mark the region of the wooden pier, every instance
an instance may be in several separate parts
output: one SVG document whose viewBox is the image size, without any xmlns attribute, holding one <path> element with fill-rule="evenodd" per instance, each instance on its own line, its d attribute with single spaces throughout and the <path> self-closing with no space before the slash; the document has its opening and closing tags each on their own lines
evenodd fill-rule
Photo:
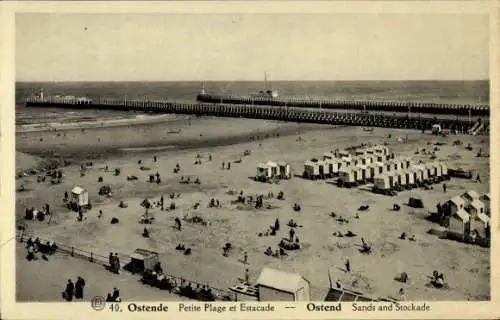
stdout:
<svg viewBox="0 0 500 320">
<path fill-rule="evenodd" d="M 251 97 L 244 97 L 232 95 L 220 95 L 205 93 L 200 93 L 197 97 L 197 101 L 207 103 L 245 104 L 254 105 L 283 106 L 288 106 L 308 108 L 340 109 L 374 111 L 381 111 L 403 113 L 451 114 L 453 115 L 476 116 L 489 116 L 489 106 L 486 104 L 457 104 L 430 102 L 410 101 L 412 100 L 402 101 L 379 100 L 357 99 L 333 98 L 315 96 L 309 97 L 293 98 Z"/>
<path fill-rule="evenodd" d="M 475 117 L 449 114 L 399 113 L 383 111 L 372 111 L 366 112 L 348 109 L 332 109 L 284 106 L 276 106 L 241 104 L 188 103 L 159 100 L 139 100 L 107 99 L 89 100 L 65 99 L 49 97 L 45 98 L 30 98 L 26 100 L 26 107 L 51 107 L 75 109 L 100 109 L 130 111 L 149 113 L 158 113 L 181 114 L 203 116 L 230 117 L 272 120 L 294 122 L 316 123 L 323 124 L 394 128 L 424 130 L 430 130 L 434 124 L 439 124 L 442 129 L 456 130 L 461 133 L 465 133 L 474 128 L 482 128 L 474 134 L 489 134 L 489 117 Z"/>
</svg>

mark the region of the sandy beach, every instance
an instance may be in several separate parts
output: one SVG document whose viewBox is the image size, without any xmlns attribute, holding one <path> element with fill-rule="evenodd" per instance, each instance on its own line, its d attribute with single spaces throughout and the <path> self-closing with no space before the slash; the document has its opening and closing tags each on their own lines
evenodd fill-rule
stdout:
<svg viewBox="0 0 500 320">
<path fill-rule="evenodd" d="M 255 281 L 263 265 L 298 272 L 312 282 L 312 300 L 323 300 L 328 290 L 328 271 L 346 287 L 377 296 L 397 296 L 400 288 L 404 288 L 407 300 L 490 300 L 489 249 L 441 239 L 427 233 L 435 224 L 424 219 L 439 203 L 473 188 L 480 194 L 489 192 L 489 158 L 475 156 L 479 149 L 489 153 L 489 137 L 459 136 L 438 137 L 414 131 L 376 128 L 372 133 L 356 127 L 335 128 L 326 126 L 239 119 L 193 118 L 159 123 L 17 133 L 17 171 L 33 166 L 39 156 L 71 159 L 73 165 L 63 168 L 65 177 L 61 184 L 38 183 L 36 174 L 16 180 L 17 187 L 23 185 L 27 191 L 17 193 L 16 214 L 18 221 L 24 223 L 27 229 L 43 238 L 84 249 L 105 256 L 111 251 L 127 256 L 137 248 L 145 248 L 159 252 L 162 264 L 168 273 L 224 289 L 238 283 L 247 267 L 250 271 L 250 281 Z M 481 175 L 482 182 L 453 179 L 447 183 L 447 192 L 443 193 L 441 185 L 435 185 L 433 190 L 416 189 L 401 192 L 395 197 L 377 195 L 362 188 L 343 189 L 323 181 L 310 181 L 297 177 L 275 184 L 258 183 L 249 178 L 255 175 L 257 162 L 288 161 L 294 174 L 301 175 L 304 161 L 333 149 L 368 143 L 378 144 L 386 142 L 397 155 L 413 156 L 415 160 L 429 160 L 429 156 L 414 154 L 417 149 L 429 148 L 439 141 L 444 143 L 436 153 L 439 159 L 446 160 L 450 167 L 462 167 Z M 93 206 L 82 223 L 76 220 L 77 214 L 65 208 L 62 201 L 64 191 L 69 192 L 76 185 L 87 188 Z M 291 218 L 298 222 L 296 233 L 303 248 L 277 259 L 263 254 L 268 245 L 275 248 L 282 237 L 288 237 L 287 223 Z M 176 210 L 162 211 L 157 207 L 149 211 L 156 218 L 150 229 L 150 239 L 141 236 L 144 225 L 137 223 L 144 210 L 139 203 L 145 198 L 157 202 L 163 195 L 167 205 L 175 201 Z M 240 191 L 250 195 L 284 192 L 285 200 L 265 199 L 273 208 L 256 210 L 232 203 Z M 52 223 L 22 220 L 26 207 L 40 208 L 48 202 L 54 212 Z M 435 269 L 445 274 L 449 288 L 440 290 L 428 285 L 428 278 Z M 42 286 L 41 282 L 34 283 L 27 277 L 17 277 L 18 297 L 26 297 L 31 285 Z M 200 216 L 209 223 L 205 226 L 184 221 L 181 232 L 174 228 L 174 218 Z M 362 236 L 374 247 L 374 254 L 364 256 L 358 252 Z M 413 194 L 421 197 L 426 208 L 416 209 L 404 205 Z M 282 227 L 276 236 L 261 236 L 278 217 Z M 114 193 L 112 198 L 98 196 L 98 189 L 103 185 L 109 185 Z M 349 225 L 340 225 L 328 214 L 333 211 L 349 219 Z M 186 257 L 174 249 L 181 242 L 192 249 L 192 254 Z M 359 236 L 351 238 L 333 237 L 332 232 L 348 230 Z M 402 284 L 393 280 L 401 272 L 409 273 L 410 283 Z M 136 297 L 134 286 L 128 286 L 122 297 L 125 301 Z M 93 163 L 84 176 L 80 177 L 80 164 L 91 159 Z M 201 179 L 199 184 L 179 184 L 181 176 Z M 162 176 L 161 184 L 149 183 L 148 176 L 157 172 Z M 222 256 L 222 246 L 229 241 L 233 247 L 228 257 Z M 398 239 L 402 232 L 416 235 L 416 242 Z M 221 208 L 207 208 L 211 197 L 221 200 Z M 90 281 L 97 282 L 112 275 L 96 272 Z M 33 292 L 53 296 L 54 285 Z M 350 258 L 352 270 L 349 274 L 342 269 L 345 258 Z M 21 264 L 25 274 L 32 274 L 35 264 Z M 354 217 L 360 205 L 369 205 L 370 209 Z M 55 274 L 48 279 L 64 284 L 65 279 Z M 401 212 L 390 211 L 394 203 L 401 204 Z M 241 263 L 244 252 L 248 252 L 249 265 Z M 222 162 L 231 162 L 231 170 L 221 169 Z M 298 212 L 292 210 L 293 203 L 299 203 L 303 209 Z M 172 193 L 180 193 L 180 197 L 172 200 L 167 197 Z M 120 167 L 121 175 L 114 176 L 112 170 Z M 118 208 L 120 201 L 127 202 L 128 208 Z M 140 170 L 139 160 L 151 170 Z M 173 174 L 175 165 L 180 164 L 181 172 Z M 463 146 L 455 146 L 451 143 L 459 138 Z M 109 224 L 112 217 L 120 219 L 118 224 Z M 84 268 L 74 267 L 74 277 Z M 463 147 L 470 143 L 474 147 L 471 152 Z M 135 181 L 126 180 L 131 174 L 139 178 Z M 251 155 L 243 156 L 244 150 L 251 150 Z M 199 154 L 202 164 L 194 164 Z M 103 218 L 98 218 L 99 210 L 103 211 Z M 155 299 L 148 294 L 143 299 Z M 111 172 L 103 171 L 107 165 Z M 409 141 L 401 142 L 406 135 Z M 199 201 L 199 208 L 192 208 Z"/>
</svg>

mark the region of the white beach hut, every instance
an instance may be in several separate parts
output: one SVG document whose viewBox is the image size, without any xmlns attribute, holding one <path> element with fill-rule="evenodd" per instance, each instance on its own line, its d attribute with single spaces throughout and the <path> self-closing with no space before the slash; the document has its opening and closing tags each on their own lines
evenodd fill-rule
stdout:
<svg viewBox="0 0 500 320">
<path fill-rule="evenodd" d="M 256 282 L 257 290 L 258 288 L 258 301 L 310 301 L 310 282 L 299 274 L 286 272 L 279 270 L 264 267 L 261 272 Z"/>
<path fill-rule="evenodd" d="M 306 161 L 304 164 L 304 166 L 303 177 L 307 179 L 311 179 L 313 180 L 318 178 L 319 176 L 319 167 L 317 163 L 317 162 L 310 161 Z"/>
</svg>

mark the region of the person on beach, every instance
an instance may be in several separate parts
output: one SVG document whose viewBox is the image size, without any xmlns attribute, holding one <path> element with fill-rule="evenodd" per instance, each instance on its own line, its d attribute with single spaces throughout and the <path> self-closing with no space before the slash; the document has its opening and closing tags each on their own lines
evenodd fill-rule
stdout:
<svg viewBox="0 0 500 320">
<path fill-rule="evenodd" d="M 346 259 L 345 266 L 347 272 L 350 272 L 351 268 L 350 267 L 350 263 L 349 259 Z"/>
<path fill-rule="evenodd" d="M 445 183 L 443 183 L 443 193 L 446 193 L 446 189 L 447 187 Z"/>
<path fill-rule="evenodd" d="M 291 243 L 294 239 L 295 232 L 293 228 L 291 228 L 289 232 L 290 240 L 289 240 Z"/>
<path fill-rule="evenodd" d="M 75 284 L 75 299 L 83 299 L 83 291 L 85 284 L 85 280 L 81 277 L 79 275 Z"/>
<path fill-rule="evenodd" d="M 110 252 L 109 257 L 109 263 L 110 271 L 114 272 L 115 267 L 115 263 L 114 256 L 112 252 Z"/>
<path fill-rule="evenodd" d="M 117 253 L 116 252 L 114 256 L 115 264 L 115 273 L 118 274 L 119 274 L 120 266 L 120 261 Z"/>
<path fill-rule="evenodd" d="M 65 298 L 68 302 L 73 300 L 74 288 L 75 288 L 73 282 L 69 279 L 66 286 L 65 293 Z"/>
<path fill-rule="evenodd" d="M 116 300 L 120 299 L 120 295 L 119 288 L 115 287 L 114 286 L 112 297 L 111 296 L 113 302 L 114 301 L 118 301 Z"/>
</svg>

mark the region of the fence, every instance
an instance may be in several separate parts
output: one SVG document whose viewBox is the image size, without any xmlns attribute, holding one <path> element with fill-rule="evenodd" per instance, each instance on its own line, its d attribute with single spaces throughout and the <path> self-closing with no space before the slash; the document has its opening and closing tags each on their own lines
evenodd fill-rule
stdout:
<svg viewBox="0 0 500 320">
<path fill-rule="evenodd" d="M 70 255 L 70 256 L 82 259 L 105 266 L 109 266 L 109 258 L 91 251 L 83 250 L 72 246 L 56 243 L 57 247 L 56 252 Z M 177 287 L 186 283 L 196 286 L 204 286 L 210 288 L 217 300 L 236 301 L 236 294 L 230 291 L 217 288 L 211 286 L 163 272 L 164 276 L 169 280 L 174 281 Z M 48 241 L 39 237 L 32 233 L 28 233 L 21 230 L 16 231 L 16 241 L 23 242 L 29 238 L 34 239 L 38 238 L 41 243 L 47 243 Z M 120 254 L 120 256 L 130 261 L 131 257 L 125 254 Z"/>
</svg>

